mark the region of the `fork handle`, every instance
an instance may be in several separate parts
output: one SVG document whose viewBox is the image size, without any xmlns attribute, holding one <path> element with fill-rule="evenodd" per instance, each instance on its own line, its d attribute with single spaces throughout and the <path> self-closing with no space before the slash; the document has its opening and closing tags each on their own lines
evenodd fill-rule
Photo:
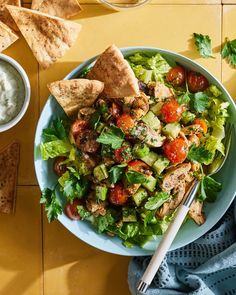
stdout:
<svg viewBox="0 0 236 295">
<path fill-rule="evenodd" d="M 181 205 L 177 210 L 174 221 L 170 224 L 161 241 L 150 262 L 139 283 L 137 289 L 142 292 L 145 293 L 148 287 L 151 283 L 160 265 L 169 249 L 179 230 L 190 208 L 184 205 Z"/>
<path fill-rule="evenodd" d="M 160 265 L 169 249 L 179 230 L 186 216 L 193 201 L 200 184 L 199 180 L 196 180 L 192 186 L 187 193 L 187 198 L 178 208 L 175 216 L 164 235 L 151 260 L 147 268 L 137 286 L 137 290 L 141 292 L 145 294 L 148 287 L 151 283 L 154 277 L 160 266 Z"/>
</svg>

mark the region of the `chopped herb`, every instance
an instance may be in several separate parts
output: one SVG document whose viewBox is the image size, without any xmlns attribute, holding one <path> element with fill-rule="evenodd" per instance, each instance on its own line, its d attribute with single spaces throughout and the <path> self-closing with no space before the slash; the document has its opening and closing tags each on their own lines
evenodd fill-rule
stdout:
<svg viewBox="0 0 236 295">
<path fill-rule="evenodd" d="M 124 168 L 128 165 L 124 164 L 120 164 L 120 165 L 113 166 L 109 171 L 109 181 L 113 184 L 114 184 L 119 181 L 122 177 L 122 176 L 124 173 Z"/>
<path fill-rule="evenodd" d="M 203 113 L 207 108 L 209 105 L 209 98 L 207 94 L 203 92 L 196 92 L 192 97 L 191 102 L 191 106 L 195 111 L 199 113 Z"/>
<path fill-rule="evenodd" d="M 55 191 L 48 188 L 47 188 L 43 190 L 42 195 L 40 201 L 40 203 L 45 205 L 45 209 L 49 223 L 58 218 L 58 214 L 59 216 L 62 212 L 62 208 L 56 196 Z"/>
<path fill-rule="evenodd" d="M 129 169 L 131 170 L 127 170 L 129 171 L 125 174 L 127 182 L 129 185 L 136 184 L 141 184 L 147 182 L 147 179 L 145 175 L 144 174 L 134 170 Z"/>
<path fill-rule="evenodd" d="M 81 219 L 82 220 L 86 219 L 91 216 L 91 213 L 84 208 L 84 206 L 80 205 L 78 205 L 77 208 L 78 213 Z"/>
<path fill-rule="evenodd" d="M 111 146 L 113 149 L 117 149 L 121 147 L 124 140 L 124 135 L 123 131 L 119 128 L 115 126 L 111 126 L 108 128 L 104 128 L 102 132 L 98 138 L 97 137 L 97 142 L 104 144 L 111 145 Z"/>
<path fill-rule="evenodd" d="M 222 188 L 222 184 L 218 182 L 209 176 L 205 176 L 201 181 L 200 194 L 198 197 L 201 201 L 205 201 L 205 200 L 209 202 L 213 202 L 215 201 L 217 196 L 217 192 L 220 192 Z"/>
<path fill-rule="evenodd" d="M 212 160 L 212 153 L 206 149 L 202 146 L 195 147 L 197 146 L 193 145 L 190 149 L 187 156 L 189 160 L 201 163 L 203 163 L 208 162 L 211 158 Z"/>
<path fill-rule="evenodd" d="M 210 37 L 207 35 L 205 35 L 194 33 L 195 44 L 200 55 L 205 58 L 209 58 L 209 57 L 213 58 L 212 54 L 211 41 Z"/>
<path fill-rule="evenodd" d="M 226 40 L 223 48 L 221 54 L 224 59 L 225 57 L 231 66 L 236 67 L 236 39 L 235 39 L 231 41 L 230 40 L 226 38 Z"/>
</svg>

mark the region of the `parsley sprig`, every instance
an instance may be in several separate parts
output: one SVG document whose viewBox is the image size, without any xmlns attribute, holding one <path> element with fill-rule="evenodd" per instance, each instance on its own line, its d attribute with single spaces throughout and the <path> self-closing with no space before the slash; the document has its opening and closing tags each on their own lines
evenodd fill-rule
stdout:
<svg viewBox="0 0 236 295">
<path fill-rule="evenodd" d="M 212 54 L 211 41 L 210 37 L 208 35 L 204 35 L 196 33 L 194 33 L 195 44 L 198 51 L 201 56 L 205 58 L 214 58 Z"/>
<path fill-rule="evenodd" d="M 236 67 L 236 39 L 235 39 L 231 41 L 230 40 L 226 38 L 226 40 L 221 53 L 222 57 L 226 59 L 227 59 L 228 63 L 234 67 Z"/>
<path fill-rule="evenodd" d="M 58 218 L 58 214 L 59 216 L 62 212 L 62 208 L 57 198 L 55 193 L 55 189 L 52 190 L 52 189 L 47 188 L 43 190 L 42 195 L 40 201 L 40 203 L 45 205 L 45 209 L 49 223 Z"/>
</svg>

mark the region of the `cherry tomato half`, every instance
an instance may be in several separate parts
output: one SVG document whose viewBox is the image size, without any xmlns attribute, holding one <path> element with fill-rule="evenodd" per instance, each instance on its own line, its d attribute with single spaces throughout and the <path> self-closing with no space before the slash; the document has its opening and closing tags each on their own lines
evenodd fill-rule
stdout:
<svg viewBox="0 0 236 295">
<path fill-rule="evenodd" d="M 184 161 L 186 159 L 188 151 L 188 145 L 184 139 L 182 138 L 175 138 L 174 140 L 170 141 L 166 141 L 163 146 L 163 149 L 164 153 L 169 160 L 173 163 L 180 163 Z"/>
<path fill-rule="evenodd" d="M 109 191 L 109 196 L 108 198 L 111 204 L 118 206 L 122 206 L 123 205 L 127 202 L 128 198 L 128 195 L 122 183 L 117 183 L 113 189 L 112 187 Z"/>
<path fill-rule="evenodd" d="M 185 69 L 183 67 L 179 66 L 174 66 L 176 67 L 171 68 L 167 74 L 166 78 L 168 82 L 172 84 L 174 86 L 182 86 L 184 84 L 185 80 Z"/>
<path fill-rule="evenodd" d="M 141 173 L 143 173 L 147 175 L 151 175 L 152 173 L 151 169 L 150 168 L 147 164 L 140 160 L 134 160 L 130 162 L 129 161 L 128 165 L 130 168 Z"/>
<path fill-rule="evenodd" d="M 96 140 L 98 136 L 97 132 L 94 130 L 84 129 L 86 130 L 82 130 L 77 136 L 76 141 L 76 146 L 84 152 L 91 153 L 96 153 L 100 145 Z"/>
<path fill-rule="evenodd" d="M 176 99 L 171 99 L 167 101 L 162 105 L 160 112 L 162 116 L 162 120 L 167 123 L 172 123 L 177 122 L 180 120 L 183 110 L 181 106 L 179 104 Z"/>
<path fill-rule="evenodd" d="M 116 122 L 117 127 L 121 128 L 125 134 L 129 134 L 131 129 L 134 127 L 134 123 L 135 124 L 133 119 L 132 118 L 128 113 L 125 113 L 123 114 L 119 117 L 118 118 Z"/>
<path fill-rule="evenodd" d="M 202 129 L 204 134 L 206 134 L 208 130 L 208 128 L 207 124 L 205 120 L 200 118 L 196 118 L 193 122 L 195 124 L 200 125 L 200 126 Z"/>
<path fill-rule="evenodd" d="M 68 202 L 65 207 L 64 211 L 65 213 L 70 219 L 75 220 L 79 220 L 80 218 L 80 216 L 77 209 L 77 206 L 81 204 L 81 200 L 77 199 L 74 199 L 72 203 Z"/>
<path fill-rule="evenodd" d="M 70 130 L 73 136 L 75 141 L 76 141 L 78 135 L 83 131 L 89 127 L 89 122 L 86 120 L 77 120 L 71 125 L 71 129 Z"/>
<path fill-rule="evenodd" d="M 187 81 L 189 90 L 194 93 L 196 92 L 200 92 L 206 90 L 208 88 L 209 84 L 208 80 L 201 74 L 193 71 L 190 71 L 187 76 Z"/>
<path fill-rule="evenodd" d="M 60 177 L 61 176 L 66 172 L 67 168 L 65 164 L 60 164 L 66 160 L 66 157 L 60 156 L 61 157 L 56 157 L 54 161 L 53 168 L 54 171 L 56 175 Z"/>
<path fill-rule="evenodd" d="M 128 162 L 132 160 L 131 150 L 129 145 L 125 145 L 121 147 L 122 148 L 116 149 L 114 151 L 115 157 L 115 161 L 119 163 L 126 162 Z"/>
</svg>

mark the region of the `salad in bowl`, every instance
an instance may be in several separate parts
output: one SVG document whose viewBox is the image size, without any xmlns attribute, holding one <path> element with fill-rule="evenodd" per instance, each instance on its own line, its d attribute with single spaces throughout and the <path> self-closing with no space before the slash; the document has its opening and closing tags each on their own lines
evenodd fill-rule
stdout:
<svg viewBox="0 0 236 295">
<path fill-rule="evenodd" d="M 126 247 L 144 247 L 147 242 L 164 233 L 174 216 L 176 210 L 185 198 L 186 193 L 196 179 L 200 179 L 201 183 L 198 193 L 189 211 L 188 219 L 192 219 L 197 225 L 205 224 L 204 206 L 206 202 L 214 202 L 223 185 L 205 173 L 207 169 L 224 151 L 225 124 L 228 114 L 229 102 L 224 100 L 220 89 L 200 73 L 185 67 L 185 65 L 168 60 L 165 56 L 157 52 L 147 52 L 139 50 L 124 57 L 118 48 L 112 45 L 93 62 L 79 73 L 79 78 L 52 82 L 48 86 L 51 93 L 63 109 L 64 114 L 51 119 L 47 127 L 42 130 L 40 148 L 42 160 L 49 162 L 55 174 L 55 186 L 43 187 L 41 203 L 44 203 L 49 222 L 55 219 L 63 213 L 71 220 L 90 223 L 97 233 L 120 238 Z"/>
</svg>

